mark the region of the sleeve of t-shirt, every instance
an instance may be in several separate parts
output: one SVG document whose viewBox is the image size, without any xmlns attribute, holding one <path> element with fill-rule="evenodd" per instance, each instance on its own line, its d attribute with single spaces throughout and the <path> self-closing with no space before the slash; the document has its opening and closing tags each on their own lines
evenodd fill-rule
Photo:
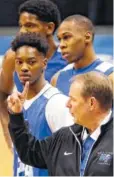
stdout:
<svg viewBox="0 0 114 177">
<path fill-rule="evenodd" d="M 68 97 L 62 94 L 57 94 L 52 97 L 51 97 L 46 106 L 46 112 L 45 110 L 46 119 L 50 128 L 52 132 L 54 132 L 63 127 L 72 125 L 74 122 L 73 123 L 73 118 L 69 111 L 69 110 L 66 106 L 68 99 Z"/>
</svg>

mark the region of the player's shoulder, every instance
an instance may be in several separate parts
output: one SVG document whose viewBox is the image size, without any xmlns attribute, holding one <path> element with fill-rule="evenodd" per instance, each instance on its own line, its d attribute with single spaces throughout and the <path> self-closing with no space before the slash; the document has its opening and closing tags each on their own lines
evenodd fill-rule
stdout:
<svg viewBox="0 0 114 177">
<path fill-rule="evenodd" d="M 100 59 L 101 63 L 100 61 L 99 65 L 96 66 L 96 69 L 104 72 L 109 69 L 113 67 L 114 67 L 114 66 L 111 62 L 105 61 L 104 61 Z"/>
<path fill-rule="evenodd" d="M 54 104 L 58 105 L 56 104 L 62 104 L 66 102 L 67 102 L 68 98 L 69 97 L 65 95 L 60 91 L 56 88 L 50 85 L 50 89 L 45 93 L 44 92 L 44 96 L 48 99 L 48 103 L 53 105 Z"/>
<path fill-rule="evenodd" d="M 61 72 L 61 70 L 59 70 L 59 71 L 55 73 L 51 79 L 51 82 L 49 82 L 53 85 L 52 86 L 56 87 L 56 83 Z"/>
<path fill-rule="evenodd" d="M 48 82 L 48 87 L 47 91 L 42 95 L 46 98 L 49 99 L 53 96 L 58 94 L 62 94 L 61 93 L 58 89 L 54 87 L 50 84 Z"/>
<path fill-rule="evenodd" d="M 63 73 L 69 71 L 73 69 L 74 63 L 70 64 L 67 65 L 67 66 L 60 70 L 56 73 L 54 75 L 51 80 L 51 84 L 54 86 L 56 86 L 57 82 L 58 79 L 62 72 Z"/>
</svg>

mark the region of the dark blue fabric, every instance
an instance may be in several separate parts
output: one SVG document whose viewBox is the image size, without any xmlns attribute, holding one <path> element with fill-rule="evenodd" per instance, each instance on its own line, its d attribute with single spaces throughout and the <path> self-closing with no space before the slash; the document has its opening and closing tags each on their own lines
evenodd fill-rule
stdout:
<svg viewBox="0 0 114 177">
<path fill-rule="evenodd" d="M 83 141 L 82 148 L 81 162 L 80 167 L 80 173 L 82 177 L 84 175 L 84 173 L 87 163 L 91 150 L 95 141 L 89 136 L 88 137 L 84 142 Z"/>
</svg>

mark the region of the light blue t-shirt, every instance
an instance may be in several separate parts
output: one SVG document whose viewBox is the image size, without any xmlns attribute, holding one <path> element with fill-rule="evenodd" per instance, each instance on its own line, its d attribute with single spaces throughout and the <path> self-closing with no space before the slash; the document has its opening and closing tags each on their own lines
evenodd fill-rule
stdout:
<svg viewBox="0 0 114 177">
<path fill-rule="evenodd" d="M 86 73 L 91 71 L 95 71 L 103 73 L 108 76 L 109 75 L 112 73 L 114 68 L 112 64 L 107 62 L 105 62 L 99 59 L 96 59 L 93 63 L 86 67 L 80 69 L 76 69 L 74 68 L 74 64 L 70 64 L 65 67 L 61 72 L 58 77 L 58 78 L 57 82 L 56 87 L 66 95 L 68 95 L 71 83 L 71 81 L 72 77 L 80 74 Z"/>
</svg>

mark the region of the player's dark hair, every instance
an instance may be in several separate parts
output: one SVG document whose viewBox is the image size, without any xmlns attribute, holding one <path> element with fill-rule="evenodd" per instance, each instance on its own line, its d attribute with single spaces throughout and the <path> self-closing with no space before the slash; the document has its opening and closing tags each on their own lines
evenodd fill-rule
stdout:
<svg viewBox="0 0 114 177">
<path fill-rule="evenodd" d="M 60 23 L 61 19 L 59 10 L 56 4 L 55 5 L 52 1 L 48 0 L 29 0 L 20 5 L 19 10 L 19 15 L 24 12 L 26 12 L 36 15 L 40 21 L 47 22 L 53 22 L 55 24 L 55 28 L 54 32 L 57 29 Z"/>
<path fill-rule="evenodd" d="M 77 25 L 79 25 L 79 28 L 82 28 L 91 32 L 92 34 L 92 40 L 94 40 L 95 30 L 95 28 L 91 20 L 86 17 L 82 15 L 72 15 L 68 17 L 63 21 L 72 21 L 76 22 Z"/>
<path fill-rule="evenodd" d="M 15 51 L 19 48 L 23 46 L 28 46 L 33 47 L 35 48 L 45 56 L 46 56 L 46 54 L 48 50 L 48 44 L 46 38 L 45 38 L 37 33 L 20 33 L 20 34 L 16 36 L 16 37 L 13 41 L 11 47 L 12 45 L 12 50 Z"/>
</svg>

